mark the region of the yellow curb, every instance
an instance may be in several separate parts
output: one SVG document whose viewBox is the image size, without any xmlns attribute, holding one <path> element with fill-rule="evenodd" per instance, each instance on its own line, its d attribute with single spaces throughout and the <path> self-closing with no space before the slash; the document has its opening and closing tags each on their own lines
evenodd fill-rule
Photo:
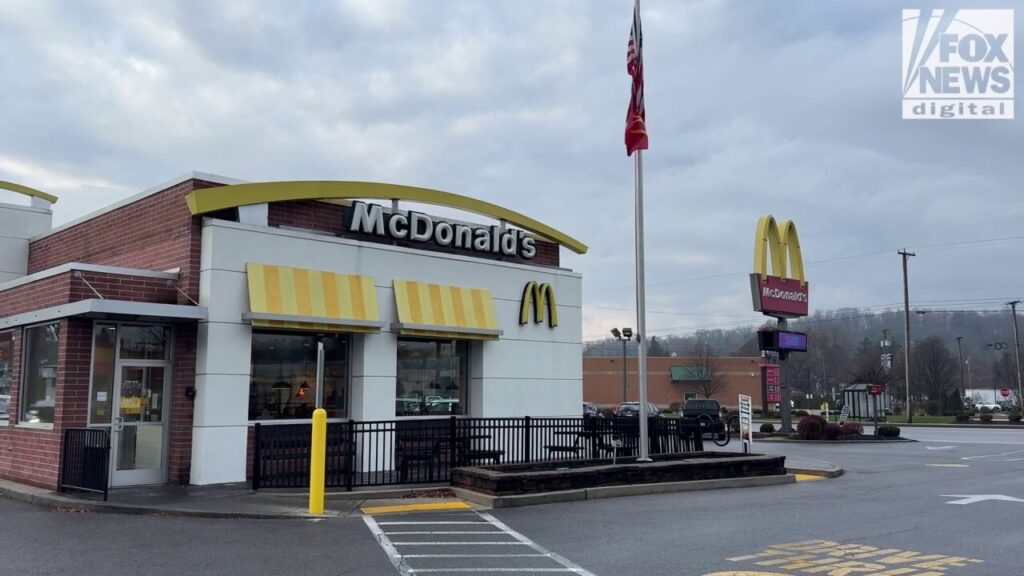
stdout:
<svg viewBox="0 0 1024 576">
<path fill-rule="evenodd" d="M 394 513 L 424 511 L 449 510 L 456 510 L 471 509 L 470 505 L 463 501 L 448 501 L 446 502 L 399 505 L 362 507 L 360 510 L 365 514 L 373 514 Z"/>
<path fill-rule="evenodd" d="M 822 480 L 826 478 L 823 476 L 804 474 L 796 474 L 795 476 L 797 482 L 805 481 L 809 481 Z"/>
</svg>

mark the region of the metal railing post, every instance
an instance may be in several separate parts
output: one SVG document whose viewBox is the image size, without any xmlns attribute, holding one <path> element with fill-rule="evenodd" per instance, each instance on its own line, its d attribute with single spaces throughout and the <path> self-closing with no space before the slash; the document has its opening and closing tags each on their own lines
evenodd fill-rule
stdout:
<svg viewBox="0 0 1024 576">
<path fill-rule="evenodd" d="M 252 489 L 257 492 L 260 488 L 261 474 L 261 468 L 262 466 L 261 459 L 260 438 L 261 424 L 257 422 L 254 427 L 254 451 L 252 473 Z"/>
<path fill-rule="evenodd" d="M 523 440 L 524 452 L 524 463 L 531 463 L 532 446 L 531 448 L 531 417 L 527 415 L 524 419 L 524 436 Z"/>
</svg>

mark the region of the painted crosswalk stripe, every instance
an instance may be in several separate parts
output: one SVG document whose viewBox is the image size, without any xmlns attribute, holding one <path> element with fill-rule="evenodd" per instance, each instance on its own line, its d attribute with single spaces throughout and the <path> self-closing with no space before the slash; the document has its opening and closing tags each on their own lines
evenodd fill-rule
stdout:
<svg viewBox="0 0 1024 576">
<path fill-rule="evenodd" d="M 592 573 L 561 556 L 545 549 L 509 527 L 496 518 L 484 512 L 473 512 L 479 521 L 456 521 L 441 519 L 417 521 L 378 521 L 368 514 L 362 518 L 375 538 L 387 554 L 392 564 L 401 576 L 430 573 L 562 573 L 584 576 L 594 576 Z M 493 529 L 484 531 L 444 529 L 453 524 L 459 525 L 474 524 L 485 524 Z M 449 559 L 460 564 L 443 568 L 421 564 L 432 559 Z M 459 536 L 472 536 L 481 534 L 492 535 L 497 538 L 486 541 L 456 541 Z M 416 525 L 412 531 L 404 532 L 388 532 L 384 527 Z M 415 541 L 395 541 L 391 536 L 420 536 Z M 473 559 L 489 559 L 491 566 L 473 566 Z M 533 559 L 533 564 L 547 562 L 549 566 L 521 564 L 526 559 Z M 508 547 L 511 553 L 500 553 L 492 547 Z M 411 547 L 418 547 L 415 554 L 402 554 Z M 513 552 L 523 546 L 531 551 Z M 430 553 L 430 547 L 437 547 L 437 553 Z M 493 550 L 479 549 L 480 546 L 491 547 Z M 430 530 L 430 526 L 437 526 L 439 530 Z M 440 538 L 435 541 L 430 539 L 433 535 Z M 510 540 L 497 540 L 505 536 Z M 450 549 L 454 553 L 442 553 Z M 473 553 L 478 548 L 481 553 Z M 464 548 L 462 552 L 455 547 Z M 494 566 L 496 558 L 498 565 Z"/>
</svg>

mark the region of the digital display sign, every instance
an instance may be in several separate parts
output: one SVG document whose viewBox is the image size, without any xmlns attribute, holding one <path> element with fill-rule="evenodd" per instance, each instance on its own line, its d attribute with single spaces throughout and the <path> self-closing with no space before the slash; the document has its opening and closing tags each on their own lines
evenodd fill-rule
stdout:
<svg viewBox="0 0 1024 576">
<path fill-rule="evenodd" d="M 798 351 L 805 352 L 807 349 L 807 334 L 798 332 L 779 331 L 777 338 L 777 347 L 779 350 L 792 351 Z"/>
</svg>

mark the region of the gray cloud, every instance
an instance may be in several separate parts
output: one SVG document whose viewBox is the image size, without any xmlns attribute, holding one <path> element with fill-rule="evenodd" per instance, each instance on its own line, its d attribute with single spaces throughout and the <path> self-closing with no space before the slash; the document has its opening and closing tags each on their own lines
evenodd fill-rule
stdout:
<svg viewBox="0 0 1024 576">
<path fill-rule="evenodd" d="M 632 163 L 623 153 L 622 130 L 629 85 L 624 63 L 630 2 L 436 2 L 347 0 L 330 3 L 88 3 L 6 2 L 0 6 L 0 69 L 12 83 L 0 96 L 0 177 L 47 189 L 61 196 L 55 218 L 61 223 L 193 168 L 248 180 L 329 178 L 410 183 L 477 196 L 532 215 L 583 240 L 592 248 L 586 256 L 565 255 L 564 264 L 584 273 L 585 338 L 602 337 L 612 325 L 633 325 Z M 892 305 L 902 300 L 898 247 L 919 250 L 912 264 L 912 297 L 923 305 L 945 299 L 950 307 L 993 307 L 965 301 L 1021 295 L 1020 239 L 958 246 L 944 244 L 1021 235 L 1021 122 L 912 122 L 899 119 L 900 6 L 887 2 L 645 0 L 643 4 L 650 151 L 645 157 L 649 333 L 657 334 L 761 321 L 750 309 L 747 283 L 756 219 L 767 212 L 798 222 L 812 286 L 812 307 Z M 960 7 L 991 7 L 979 0 Z"/>
</svg>

